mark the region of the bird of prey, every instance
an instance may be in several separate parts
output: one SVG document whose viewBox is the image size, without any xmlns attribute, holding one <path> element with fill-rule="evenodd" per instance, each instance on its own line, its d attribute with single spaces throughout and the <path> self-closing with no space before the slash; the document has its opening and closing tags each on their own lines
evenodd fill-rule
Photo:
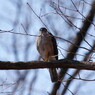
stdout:
<svg viewBox="0 0 95 95">
<path fill-rule="evenodd" d="M 36 45 L 37 49 L 41 56 L 44 61 L 47 61 L 58 60 L 58 52 L 56 40 L 52 34 L 48 32 L 46 28 L 42 27 L 44 28 L 42 28 L 39 30 L 39 34 L 36 41 Z M 57 73 L 56 68 L 50 68 L 49 71 L 52 83 L 53 82 L 57 82 L 58 81 L 58 77 Z"/>
</svg>

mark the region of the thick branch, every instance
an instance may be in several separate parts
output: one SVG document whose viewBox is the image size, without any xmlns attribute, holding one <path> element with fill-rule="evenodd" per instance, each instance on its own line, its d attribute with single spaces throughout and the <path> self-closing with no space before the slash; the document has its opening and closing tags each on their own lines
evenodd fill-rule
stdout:
<svg viewBox="0 0 95 95">
<path fill-rule="evenodd" d="M 48 68 L 72 68 L 76 69 L 91 70 L 95 70 L 95 62 L 85 62 L 87 61 L 84 62 L 80 61 L 82 62 L 78 61 L 65 59 L 62 59 L 62 60 L 47 62 L 39 61 L 35 61 L 21 62 L 23 61 L 17 62 L 12 62 L 6 61 L 8 62 L 2 61 L 0 61 L 0 69 L 3 70 L 16 70 L 19 69 L 17 70 L 29 69 L 33 69 Z"/>
</svg>

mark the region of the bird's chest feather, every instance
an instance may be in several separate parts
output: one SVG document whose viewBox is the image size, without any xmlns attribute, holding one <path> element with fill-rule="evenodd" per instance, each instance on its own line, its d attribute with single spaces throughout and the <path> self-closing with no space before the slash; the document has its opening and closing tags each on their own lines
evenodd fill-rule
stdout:
<svg viewBox="0 0 95 95">
<path fill-rule="evenodd" d="M 39 51 L 43 58 L 46 58 L 52 55 L 53 53 L 53 46 L 52 42 L 51 37 L 41 37 L 40 41 L 39 42 L 40 46 L 39 44 Z"/>
<path fill-rule="evenodd" d="M 42 47 L 41 47 L 43 51 L 51 51 L 52 47 L 52 45 L 51 38 L 49 37 L 42 37 L 41 42 L 40 43 Z"/>
</svg>

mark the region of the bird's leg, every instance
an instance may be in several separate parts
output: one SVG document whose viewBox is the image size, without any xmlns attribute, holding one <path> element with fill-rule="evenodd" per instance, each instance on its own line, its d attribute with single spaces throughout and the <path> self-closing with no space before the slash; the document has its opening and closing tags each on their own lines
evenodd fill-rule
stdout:
<svg viewBox="0 0 95 95">
<path fill-rule="evenodd" d="M 45 62 L 49 60 L 48 59 L 44 59 Z"/>
</svg>

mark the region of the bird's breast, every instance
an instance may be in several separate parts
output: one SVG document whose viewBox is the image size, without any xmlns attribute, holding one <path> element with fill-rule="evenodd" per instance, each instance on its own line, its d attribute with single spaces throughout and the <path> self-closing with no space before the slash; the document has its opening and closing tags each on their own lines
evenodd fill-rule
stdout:
<svg viewBox="0 0 95 95">
<path fill-rule="evenodd" d="M 39 52 L 41 55 L 43 59 L 49 58 L 49 56 L 53 55 L 53 45 L 50 37 L 41 37 L 39 40 Z"/>
</svg>

